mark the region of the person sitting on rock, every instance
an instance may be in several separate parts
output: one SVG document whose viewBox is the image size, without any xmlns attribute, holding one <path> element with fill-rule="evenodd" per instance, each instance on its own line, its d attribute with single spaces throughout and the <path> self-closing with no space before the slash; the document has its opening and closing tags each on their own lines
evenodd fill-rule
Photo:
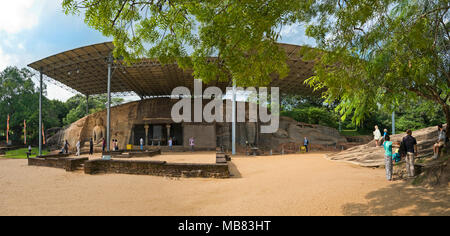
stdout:
<svg viewBox="0 0 450 236">
<path fill-rule="evenodd" d="M 446 141 L 446 132 L 443 128 L 443 126 L 444 125 L 440 124 L 438 126 L 438 138 L 436 143 L 434 144 L 433 149 L 434 152 L 433 159 L 437 159 L 439 154 L 439 149 L 443 147 L 445 145 Z"/>
</svg>

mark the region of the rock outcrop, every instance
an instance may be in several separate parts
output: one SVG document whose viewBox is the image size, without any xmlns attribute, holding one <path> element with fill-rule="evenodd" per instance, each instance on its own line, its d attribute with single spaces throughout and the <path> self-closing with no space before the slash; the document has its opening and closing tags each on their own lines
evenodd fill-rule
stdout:
<svg viewBox="0 0 450 236">
<path fill-rule="evenodd" d="M 344 161 L 367 167 L 375 167 L 384 165 L 384 151 L 383 147 L 375 147 L 375 141 L 373 140 L 367 144 L 358 146 L 357 146 L 341 152 L 327 155 L 330 160 Z M 433 151 L 433 146 L 436 141 L 438 134 L 437 127 L 433 126 L 419 130 L 413 132 L 413 137 L 415 137 L 418 143 L 418 158 L 424 157 L 432 155 Z M 405 133 L 390 136 L 392 142 L 400 142 L 406 135 Z"/>
<path fill-rule="evenodd" d="M 340 150 L 348 145 L 347 141 L 336 129 L 324 126 L 304 123 L 295 121 L 294 119 L 287 117 L 280 117 L 280 125 L 278 130 L 276 133 L 264 135 L 265 138 L 259 142 L 261 147 L 267 150 L 271 150 L 277 153 L 281 152 L 288 153 L 297 153 L 304 142 L 304 137 L 307 137 L 310 142 L 310 146 L 312 150 Z"/>
</svg>

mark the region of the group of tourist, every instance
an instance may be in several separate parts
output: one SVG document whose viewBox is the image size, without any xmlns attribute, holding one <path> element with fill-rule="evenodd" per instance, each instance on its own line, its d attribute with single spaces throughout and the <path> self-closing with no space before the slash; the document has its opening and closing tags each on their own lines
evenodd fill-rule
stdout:
<svg viewBox="0 0 450 236">
<path fill-rule="evenodd" d="M 385 160 L 386 176 L 387 180 L 392 181 L 393 179 L 393 161 L 398 162 L 400 161 L 402 157 L 405 159 L 406 171 L 409 178 L 415 177 L 414 162 L 418 154 L 417 141 L 412 135 L 412 132 L 409 128 L 406 132 L 406 135 L 401 142 L 394 143 L 391 141 L 386 129 L 384 130 L 384 134 L 382 138 L 378 126 L 375 126 L 374 137 L 376 141 L 377 148 L 382 142 L 385 152 Z M 439 151 L 445 144 L 447 142 L 446 133 L 442 125 L 438 125 L 438 137 L 435 144 L 433 146 L 433 159 L 438 159 Z M 397 151 L 393 153 L 393 147 L 395 144 L 398 148 Z"/>
<path fill-rule="evenodd" d="M 60 154 L 68 154 L 69 152 L 70 145 L 67 139 L 66 141 L 65 139 L 64 144 L 60 152 Z M 89 145 L 89 155 L 93 155 L 94 153 L 94 142 L 92 138 L 90 138 Z M 76 144 L 76 155 L 79 156 L 81 155 L 81 140 L 78 140 Z M 118 140 L 114 139 L 112 141 L 113 150 L 118 150 Z M 106 142 L 107 141 L 103 140 L 102 149 L 103 153 L 105 151 L 106 147 Z"/>
<path fill-rule="evenodd" d="M 167 139 L 167 144 L 168 146 L 170 151 L 174 150 L 173 149 L 173 145 L 176 145 L 176 137 L 169 137 L 168 141 Z M 144 148 L 144 140 L 142 137 L 140 140 L 140 149 L 143 150 Z M 191 146 L 193 146 L 194 145 L 194 141 L 192 141 L 192 145 L 191 144 L 191 139 L 195 139 L 192 137 L 191 136 L 190 143 Z M 190 150 L 193 150 L 193 147 L 190 148 L 192 149 Z"/>
</svg>

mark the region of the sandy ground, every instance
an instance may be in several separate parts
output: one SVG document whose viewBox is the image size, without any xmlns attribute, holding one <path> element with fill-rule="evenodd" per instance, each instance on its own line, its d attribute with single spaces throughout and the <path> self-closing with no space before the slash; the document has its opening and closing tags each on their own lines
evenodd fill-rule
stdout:
<svg viewBox="0 0 450 236">
<path fill-rule="evenodd" d="M 27 160 L 10 160 L 0 159 L 0 215 L 450 215 L 450 193 L 449 188 L 435 190 L 412 187 L 401 181 L 390 183 L 385 180 L 383 169 L 369 169 L 345 163 L 326 160 L 322 154 L 298 154 L 292 155 L 264 157 L 235 157 L 230 165 L 235 176 L 230 179 L 172 179 L 163 177 L 110 174 L 89 176 L 80 171 L 69 173 L 61 169 L 27 166 Z M 174 159 L 185 158 L 175 155 Z"/>
</svg>

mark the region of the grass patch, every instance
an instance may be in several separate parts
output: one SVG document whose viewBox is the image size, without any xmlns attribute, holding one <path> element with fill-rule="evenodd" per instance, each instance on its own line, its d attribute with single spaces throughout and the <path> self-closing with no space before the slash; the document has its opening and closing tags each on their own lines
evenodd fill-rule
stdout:
<svg viewBox="0 0 450 236">
<path fill-rule="evenodd" d="M 26 159 L 27 157 L 26 153 L 28 152 L 28 148 L 22 148 L 20 149 L 19 149 L 7 151 L 3 157 L 3 158 L 14 159 Z M 32 148 L 32 156 L 36 156 L 38 152 L 38 148 L 36 147 L 34 148 Z M 48 151 L 44 150 L 42 150 L 42 155 L 45 155 L 49 153 Z"/>
</svg>

